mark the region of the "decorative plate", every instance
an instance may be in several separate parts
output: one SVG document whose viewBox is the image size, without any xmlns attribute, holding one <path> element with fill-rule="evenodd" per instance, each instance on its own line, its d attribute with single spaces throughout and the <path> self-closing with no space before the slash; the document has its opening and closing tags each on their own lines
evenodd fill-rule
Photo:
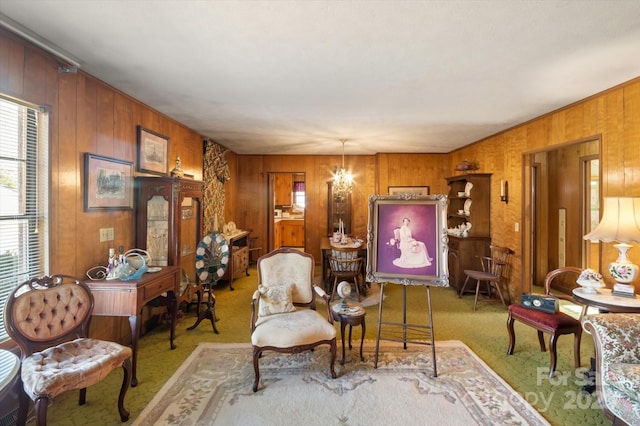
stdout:
<svg viewBox="0 0 640 426">
<path fill-rule="evenodd" d="M 351 293 L 351 284 L 345 281 L 343 281 L 338 284 L 337 291 L 338 295 L 343 299 L 348 297 Z"/>
<path fill-rule="evenodd" d="M 196 260 L 195 265 L 198 278 L 203 282 L 217 282 L 224 274 L 227 268 L 229 257 L 229 246 L 227 241 L 223 234 L 219 233 L 213 233 L 204 236 L 198 244 L 196 251 Z"/>
</svg>

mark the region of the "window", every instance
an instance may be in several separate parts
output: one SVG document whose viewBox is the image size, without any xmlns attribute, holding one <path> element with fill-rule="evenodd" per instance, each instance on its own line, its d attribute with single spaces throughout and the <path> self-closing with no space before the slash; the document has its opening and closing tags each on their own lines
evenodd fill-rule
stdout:
<svg viewBox="0 0 640 426">
<path fill-rule="evenodd" d="M 293 202 L 296 206 L 301 208 L 305 208 L 305 182 L 296 181 L 293 185 L 293 190 L 294 198 Z"/>
<path fill-rule="evenodd" d="M 0 342 L 8 339 L 4 324 L 4 307 L 8 295 L 15 286 L 32 277 L 48 273 L 48 116 L 41 108 L 0 95 Z"/>
</svg>

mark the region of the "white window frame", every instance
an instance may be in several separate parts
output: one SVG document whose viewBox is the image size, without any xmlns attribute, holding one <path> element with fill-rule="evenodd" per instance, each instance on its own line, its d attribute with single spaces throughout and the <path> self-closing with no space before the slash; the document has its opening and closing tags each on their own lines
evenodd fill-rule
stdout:
<svg viewBox="0 0 640 426">
<path fill-rule="evenodd" d="M 49 217 L 48 213 L 49 167 L 48 116 L 44 108 L 7 96 L 0 94 L 0 343 L 9 339 L 4 326 L 4 313 L 7 296 L 16 286 L 30 278 L 47 274 L 49 269 Z"/>
</svg>

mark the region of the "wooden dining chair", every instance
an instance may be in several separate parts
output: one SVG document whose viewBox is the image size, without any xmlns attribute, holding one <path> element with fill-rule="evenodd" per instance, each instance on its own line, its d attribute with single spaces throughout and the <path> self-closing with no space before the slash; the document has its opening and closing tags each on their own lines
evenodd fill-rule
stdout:
<svg viewBox="0 0 640 426">
<path fill-rule="evenodd" d="M 480 257 L 481 270 L 464 270 L 466 277 L 465 281 L 459 293 L 459 298 L 464 294 L 466 287 L 470 280 L 476 280 L 475 295 L 473 309 L 476 310 L 482 283 L 486 284 L 485 290 L 489 300 L 499 300 L 491 297 L 494 291 L 494 289 L 503 305 L 507 306 L 502 293 L 502 281 L 508 267 L 510 258 L 513 252 L 510 248 L 494 245 L 490 245 L 491 256 L 484 256 Z"/>
<path fill-rule="evenodd" d="M 354 284 L 358 300 L 361 301 L 361 287 L 364 292 L 364 283 L 361 275 L 363 270 L 364 258 L 359 256 L 360 248 L 340 247 L 333 247 L 329 261 L 331 272 L 333 279 L 331 291 L 331 302 L 335 296 L 337 283 L 344 280 Z"/>
</svg>

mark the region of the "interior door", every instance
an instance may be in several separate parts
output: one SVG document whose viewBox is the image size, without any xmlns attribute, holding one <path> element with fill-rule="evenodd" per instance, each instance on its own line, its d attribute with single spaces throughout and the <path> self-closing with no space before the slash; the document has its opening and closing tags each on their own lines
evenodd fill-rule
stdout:
<svg viewBox="0 0 640 426">
<path fill-rule="evenodd" d="M 600 140 L 594 139 L 565 145 L 554 149 L 528 154 L 524 162 L 525 192 L 523 211 L 525 212 L 523 230 L 530 233 L 523 235 L 523 247 L 527 247 L 530 254 L 523 268 L 522 292 L 531 292 L 531 285 L 543 285 L 544 278 L 549 271 L 564 265 L 600 270 L 599 247 L 586 243 L 582 238 L 592 226 L 597 225 L 599 216 L 600 184 L 599 161 Z M 560 283 L 559 287 L 563 290 L 572 288 L 573 283 Z"/>
</svg>

